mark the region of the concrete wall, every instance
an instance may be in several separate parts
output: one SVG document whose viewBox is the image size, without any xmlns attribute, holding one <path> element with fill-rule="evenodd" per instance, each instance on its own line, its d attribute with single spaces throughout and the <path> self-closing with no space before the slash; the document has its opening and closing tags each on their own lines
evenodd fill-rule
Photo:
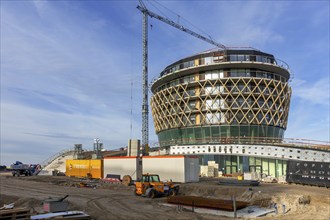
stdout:
<svg viewBox="0 0 330 220">
<path fill-rule="evenodd" d="M 105 178 L 107 174 L 116 174 L 121 176 L 122 179 L 124 175 L 130 175 L 134 181 L 137 177 L 137 169 L 138 161 L 137 157 L 106 157 L 108 158 L 104 158 L 104 176 Z"/>
<path fill-rule="evenodd" d="M 180 155 L 184 154 L 189 155 L 234 155 L 245 156 L 262 157 L 275 159 L 290 160 L 310 161 L 325 162 L 330 162 L 330 152 L 323 150 L 316 150 L 304 148 L 291 147 L 285 146 L 259 145 L 244 145 L 236 144 L 238 145 L 230 144 L 232 145 L 223 144 L 221 145 L 202 145 L 180 146 L 170 146 L 170 155 Z"/>
<path fill-rule="evenodd" d="M 199 162 L 197 157 L 177 156 L 144 156 L 143 159 L 143 173 L 158 174 L 163 182 L 165 180 L 176 182 L 194 182 L 199 181 Z"/>
</svg>

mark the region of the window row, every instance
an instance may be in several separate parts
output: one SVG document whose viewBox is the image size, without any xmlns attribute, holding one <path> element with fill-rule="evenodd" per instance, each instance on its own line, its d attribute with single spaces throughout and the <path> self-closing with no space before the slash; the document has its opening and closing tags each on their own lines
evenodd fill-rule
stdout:
<svg viewBox="0 0 330 220">
<path fill-rule="evenodd" d="M 160 77 L 174 72 L 182 69 L 203 65 L 207 65 L 219 63 L 224 62 L 255 62 L 268 63 L 280 66 L 281 67 L 287 69 L 289 69 L 288 65 L 282 61 L 278 60 L 275 60 L 274 57 L 265 56 L 257 55 L 227 55 L 229 56 L 223 55 L 219 55 L 221 56 L 213 56 L 201 58 L 199 58 L 174 65 L 167 68 L 163 71 L 161 72 Z"/>
<path fill-rule="evenodd" d="M 158 137 L 161 147 L 166 146 L 186 144 L 197 144 L 220 143 L 261 143 L 268 142 L 277 141 L 282 139 L 284 135 L 284 129 L 278 127 L 270 126 L 257 125 L 245 126 L 236 126 L 221 126 L 199 127 L 175 129 L 166 130 L 158 133 Z"/>
<path fill-rule="evenodd" d="M 199 81 L 202 82 L 205 80 L 215 80 L 225 78 L 236 78 L 234 77 L 240 78 L 245 77 L 262 78 L 271 79 L 283 82 L 283 83 L 288 82 L 286 78 L 281 76 L 274 73 L 268 72 L 249 69 L 233 69 L 229 70 L 215 70 L 203 72 L 199 74 L 191 75 L 187 76 L 177 79 L 171 81 L 157 88 L 156 91 L 160 91 L 164 89 L 176 86 L 182 84 L 190 83 Z"/>
<path fill-rule="evenodd" d="M 233 109 L 237 108 L 246 109 L 261 109 L 266 110 L 270 109 L 276 111 L 282 112 L 283 108 L 278 100 L 274 103 L 272 99 L 266 100 L 263 99 L 255 100 L 251 98 L 243 99 L 243 97 L 239 97 L 235 99 L 231 98 L 227 98 L 226 100 L 218 98 L 214 99 L 207 99 L 202 102 L 198 100 L 195 101 L 193 100 L 186 103 L 181 102 L 180 104 L 174 105 L 167 103 L 163 105 L 164 108 L 169 109 L 169 113 L 173 113 L 188 112 L 195 110 L 218 110 L 231 108 Z"/>
</svg>

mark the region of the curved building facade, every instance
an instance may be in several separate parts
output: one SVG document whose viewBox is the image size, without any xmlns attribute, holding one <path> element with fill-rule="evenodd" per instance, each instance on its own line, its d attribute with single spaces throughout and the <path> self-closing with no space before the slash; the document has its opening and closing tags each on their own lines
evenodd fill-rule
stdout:
<svg viewBox="0 0 330 220">
<path fill-rule="evenodd" d="M 160 147 L 166 147 L 180 145 L 225 144 L 258 144 L 282 141 L 287 125 L 291 93 L 291 89 L 289 85 L 290 73 L 288 65 L 284 62 L 277 59 L 272 55 L 253 49 L 228 49 L 205 52 L 182 59 L 166 67 L 152 83 L 152 91 L 151 106 L 155 129 L 159 139 Z"/>
</svg>

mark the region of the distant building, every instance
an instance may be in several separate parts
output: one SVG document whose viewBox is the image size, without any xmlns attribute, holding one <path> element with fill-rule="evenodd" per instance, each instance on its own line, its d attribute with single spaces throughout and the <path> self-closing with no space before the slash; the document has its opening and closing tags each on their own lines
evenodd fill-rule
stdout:
<svg viewBox="0 0 330 220">
<path fill-rule="evenodd" d="M 287 125 L 291 94 L 291 89 L 289 85 L 290 74 L 289 67 L 285 62 L 277 59 L 272 55 L 255 49 L 229 49 L 227 50 L 214 50 L 205 52 L 182 59 L 168 66 L 161 72 L 159 77 L 152 82 L 152 91 L 151 106 L 155 129 L 158 136 L 160 147 L 167 148 L 170 154 L 187 154 L 200 155 L 200 164 L 205 164 L 210 160 L 215 160 L 225 173 L 234 173 L 240 171 L 255 171 L 274 176 L 284 175 L 286 170 L 286 159 L 301 159 L 313 160 L 305 155 L 301 156 L 303 150 L 283 146 L 283 138 Z M 314 160 L 327 161 L 318 153 L 314 155 Z"/>
</svg>

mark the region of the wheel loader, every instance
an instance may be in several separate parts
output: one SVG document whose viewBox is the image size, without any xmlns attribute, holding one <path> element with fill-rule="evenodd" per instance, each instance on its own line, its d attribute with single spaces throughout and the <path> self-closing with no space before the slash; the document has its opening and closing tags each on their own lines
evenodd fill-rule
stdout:
<svg viewBox="0 0 330 220">
<path fill-rule="evenodd" d="M 168 182 L 164 182 L 160 181 L 159 175 L 155 174 L 143 174 L 141 180 L 136 181 L 135 184 L 135 195 L 141 196 L 145 196 L 151 198 L 153 198 L 163 196 L 173 196 L 178 194 L 179 190 L 179 185 L 175 185 L 171 182 L 173 181 Z"/>
</svg>

